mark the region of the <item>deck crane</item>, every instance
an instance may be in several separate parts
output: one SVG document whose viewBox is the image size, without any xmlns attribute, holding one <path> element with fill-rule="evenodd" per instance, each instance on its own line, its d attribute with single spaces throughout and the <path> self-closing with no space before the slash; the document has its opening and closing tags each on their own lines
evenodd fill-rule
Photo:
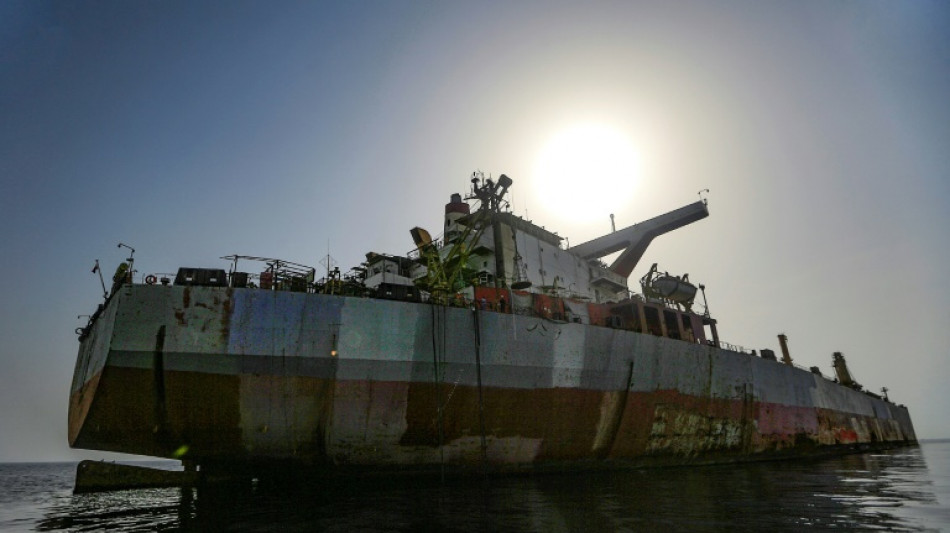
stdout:
<svg viewBox="0 0 950 533">
<path fill-rule="evenodd" d="M 706 200 L 701 200 L 675 210 L 572 247 L 567 250 L 586 260 L 597 259 L 618 251 L 623 250 L 619 257 L 608 267 L 609 270 L 625 278 L 629 277 L 638 262 L 642 257 L 652 240 L 656 237 L 709 216 Z"/>
</svg>

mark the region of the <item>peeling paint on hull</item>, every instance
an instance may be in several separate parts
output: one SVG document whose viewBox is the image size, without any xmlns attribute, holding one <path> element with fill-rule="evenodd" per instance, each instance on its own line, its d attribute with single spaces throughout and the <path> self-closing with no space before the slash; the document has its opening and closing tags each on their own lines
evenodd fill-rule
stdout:
<svg viewBox="0 0 950 533">
<path fill-rule="evenodd" d="M 854 445 L 891 446 L 916 442 L 908 409 L 838 385 L 811 373 L 744 354 L 634 332 L 483 311 L 439 307 L 424 304 L 273 291 L 193 287 L 128 286 L 114 298 L 81 345 L 70 401 L 70 444 L 75 447 L 168 457 L 187 449 L 186 457 L 198 462 L 233 463 L 277 460 L 330 468 L 426 469 L 445 464 L 458 469 L 479 469 L 484 457 L 494 470 L 722 462 L 845 450 Z"/>
</svg>

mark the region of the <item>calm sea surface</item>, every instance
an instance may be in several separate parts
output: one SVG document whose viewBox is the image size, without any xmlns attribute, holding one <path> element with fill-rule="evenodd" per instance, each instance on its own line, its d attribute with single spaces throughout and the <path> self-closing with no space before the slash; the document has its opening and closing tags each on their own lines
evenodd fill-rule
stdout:
<svg viewBox="0 0 950 533">
<path fill-rule="evenodd" d="M 776 462 L 725 466 L 490 479 L 486 485 L 479 481 L 397 480 L 375 479 L 367 481 L 275 489 L 251 488 L 236 492 L 165 489 L 128 490 L 97 494 L 72 495 L 76 463 L 0 464 L 0 531 L 332 531 L 399 532 L 422 531 L 786 531 L 811 530 L 950 531 L 950 441 L 930 441 L 913 448 L 800 462 Z"/>
</svg>

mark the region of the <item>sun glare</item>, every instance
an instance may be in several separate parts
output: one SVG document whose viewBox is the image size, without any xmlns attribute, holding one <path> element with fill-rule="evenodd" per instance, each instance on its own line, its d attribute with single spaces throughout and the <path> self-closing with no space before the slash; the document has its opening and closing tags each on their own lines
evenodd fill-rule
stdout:
<svg viewBox="0 0 950 533">
<path fill-rule="evenodd" d="M 547 142 L 537 156 L 533 174 L 534 194 L 542 203 L 545 210 L 580 221 L 589 221 L 602 217 L 606 220 L 610 213 L 627 203 L 634 190 L 639 172 L 639 161 L 632 142 L 623 132 L 603 124 L 585 124 L 562 130 Z"/>
</svg>

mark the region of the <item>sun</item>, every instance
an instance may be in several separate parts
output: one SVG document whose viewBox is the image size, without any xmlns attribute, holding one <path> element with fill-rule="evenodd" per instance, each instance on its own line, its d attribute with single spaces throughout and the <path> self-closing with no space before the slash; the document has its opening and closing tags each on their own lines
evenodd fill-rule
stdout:
<svg viewBox="0 0 950 533">
<path fill-rule="evenodd" d="M 606 220 L 609 215 L 629 202 L 635 188 L 639 173 L 639 159 L 631 139 L 618 129 L 602 124 L 594 123 L 578 125 L 562 130 L 548 140 L 537 155 L 533 174 L 534 194 L 546 211 L 581 222 L 588 222 L 602 217 Z"/>
</svg>

